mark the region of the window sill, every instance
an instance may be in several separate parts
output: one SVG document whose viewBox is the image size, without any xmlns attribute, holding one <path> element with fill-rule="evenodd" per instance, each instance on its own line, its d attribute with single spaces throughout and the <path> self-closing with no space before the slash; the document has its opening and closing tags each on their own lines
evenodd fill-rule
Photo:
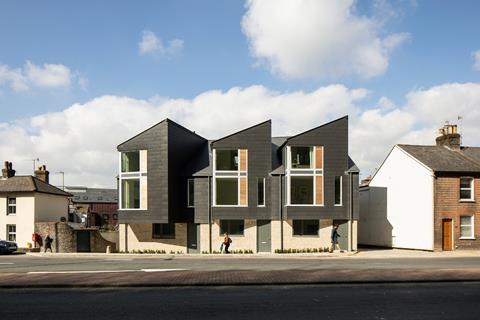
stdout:
<svg viewBox="0 0 480 320">
<path fill-rule="evenodd" d="M 473 199 L 460 199 L 459 202 L 462 203 L 474 203 L 477 202 Z"/>
<path fill-rule="evenodd" d="M 288 204 L 284 206 L 289 207 L 324 207 L 323 203 L 322 205 L 316 204 Z"/>
<path fill-rule="evenodd" d="M 344 205 L 342 204 L 336 204 L 333 206 L 337 207 L 341 207 Z"/>
<path fill-rule="evenodd" d="M 476 238 L 474 237 L 460 237 L 459 240 L 476 240 Z"/>
<path fill-rule="evenodd" d="M 121 208 L 117 210 L 121 211 L 145 211 L 148 209 L 138 208 Z"/>
<path fill-rule="evenodd" d="M 16 214 L 6 214 L 6 216 L 16 216 Z"/>
<path fill-rule="evenodd" d="M 292 235 L 292 237 L 297 238 L 297 237 L 300 238 L 318 238 L 321 236 L 317 235 Z"/>
<path fill-rule="evenodd" d="M 247 205 L 212 205 L 213 208 L 246 208 L 249 206 Z"/>
</svg>

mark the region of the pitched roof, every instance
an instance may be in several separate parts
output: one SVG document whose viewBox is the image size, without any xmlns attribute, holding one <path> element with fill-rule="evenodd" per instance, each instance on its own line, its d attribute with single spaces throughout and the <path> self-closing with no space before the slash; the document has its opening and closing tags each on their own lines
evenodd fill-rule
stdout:
<svg viewBox="0 0 480 320">
<path fill-rule="evenodd" d="M 118 203 L 118 198 L 117 189 L 97 188 L 75 187 L 66 187 L 67 190 L 72 194 L 73 198 L 72 197 L 73 202 L 78 203 Z"/>
<path fill-rule="evenodd" d="M 64 196 L 70 196 L 72 195 L 64 191 L 33 176 L 15 176 L 7 179 L 0 179 L 0 193 L 17 192 L 37 192 L 50 194 Z"/>
<path fill-rule="evenodd" d="M 480 157 L 476 160 L 470 156 L 463 149 L 459 150 L 454 150 L 441 146 L 415 145 L 411 145 L 399 144 L 398 146 L 412 156 L 435 172 L 480 172 Z M 475 155 L 480 153 L 478 150 L 469 151 L 470 154 Z"/>
</svg>

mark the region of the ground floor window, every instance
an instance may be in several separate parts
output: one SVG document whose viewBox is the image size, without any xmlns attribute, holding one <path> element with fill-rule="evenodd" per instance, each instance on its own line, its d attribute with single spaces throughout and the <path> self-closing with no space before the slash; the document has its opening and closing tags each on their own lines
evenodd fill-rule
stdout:
<svg viewBox="0 0 480 320">
<path fill-rule="evenodd" d="M 244 234 L 244 220 L 221 220 L 220 223 L 220 234 L 222 237 L 226 231 L 229 235 L 239 236 L 243 236 Z"/>
<path fill-rule="evenodd" d="M 156 223 L 158 224 L 153 224 L 152 229 L 152 238 L 157 239 L 175 239 L 175 225 L 174 223 L 162 224 Z"/>
<path fill-rule="evenodd" d="M 319 220 L 293 220 L 293 235 L 296 236 L 318 236 L 319 232 Z"/>
<path fill-rule="evenodd" d="M 16 225 L 7 225 L 7 240 L 10 241 L 16 241 Z"/>
<path fill-rule="evenodd" d="M 469 239 L 473 238 L 474 236 L 473 220 L 473 216 L 460 216 L 460 238 Z"/>
</svg>

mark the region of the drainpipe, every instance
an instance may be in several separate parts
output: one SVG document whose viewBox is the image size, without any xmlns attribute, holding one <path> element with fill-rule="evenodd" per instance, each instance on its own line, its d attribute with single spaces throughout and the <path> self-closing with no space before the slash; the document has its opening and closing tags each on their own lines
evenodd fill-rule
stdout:
<svg viewBox="0 0 480 320">
<path fill-rule="evenodd" d="M 353 175 L 350 171 L 348 174 L 349 178 L 349 192 L 350 196 L 349 203 L 349 208 L 348 233 L 349 238 L 348 245 L 348 251 L 353 251 Z"/>
<path fill-rule="evenodd" d="M 279 190 L 280 208 L 280 220 L 281 246 L 281 252 L 283 253 L 284 248 L 284 244 L 283 225 L 283 199 L 282 184 L 283 180 L 282 179 L 282 175 L 279 175 Z"/>
<path fill-rule="evenodd" d="M 211 196 L 211 177 L 208 177 L 207 183 L 208 185 L 207 187 L 208 191 L 207 190 L 208 198 L 208 202 L 207 200 L 208 206 L 208 214 L 209 234 L 209 253 L 212 253 L 212 215 Z"/>
</svg>

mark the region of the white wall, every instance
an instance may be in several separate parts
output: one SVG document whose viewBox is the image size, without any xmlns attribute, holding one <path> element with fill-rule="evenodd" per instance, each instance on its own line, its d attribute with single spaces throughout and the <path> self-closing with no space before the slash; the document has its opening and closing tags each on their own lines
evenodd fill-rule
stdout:
<svg viewBox="0 0 480 320">
<path fill-rule="evenodd" d="M 426 250 L 433 250 L 433 237 L 434 233 L 433 220 L 434 209 L 433 204 L 433 191 L 434 179 L 432 171 L 419 162 L 396 145 L 370 183 L 368 188 L 360 191 L 360 219 L 358 228 L 360 244 L 364 244 Z"/>
<path fill-rule="evenodd" d="M 16 215 L 6 215 L 7 204 L 6 200 L 7 196 L 0 196 L 0 239 L 6 239 L 7 234 L 6 225 L 8 224 L 12 224 L 16 225 L 16 241 L 19 247 L 26 247 L 28 242 L 32 243 L 32 234 L 34 231 L 34 211 L 35 203 L 33 194 L 23 193 L 19 194 L 10 194 L 9 197 L 16 197 Z"/>
<path fill-rule="evenodd" d="M 39 193 L 35 193 L 35 222 L 59 222 L 61 217 L 68 218 L 68 198 L 64 196 L 53 195 L 49 194 Z"/>
</svg>

